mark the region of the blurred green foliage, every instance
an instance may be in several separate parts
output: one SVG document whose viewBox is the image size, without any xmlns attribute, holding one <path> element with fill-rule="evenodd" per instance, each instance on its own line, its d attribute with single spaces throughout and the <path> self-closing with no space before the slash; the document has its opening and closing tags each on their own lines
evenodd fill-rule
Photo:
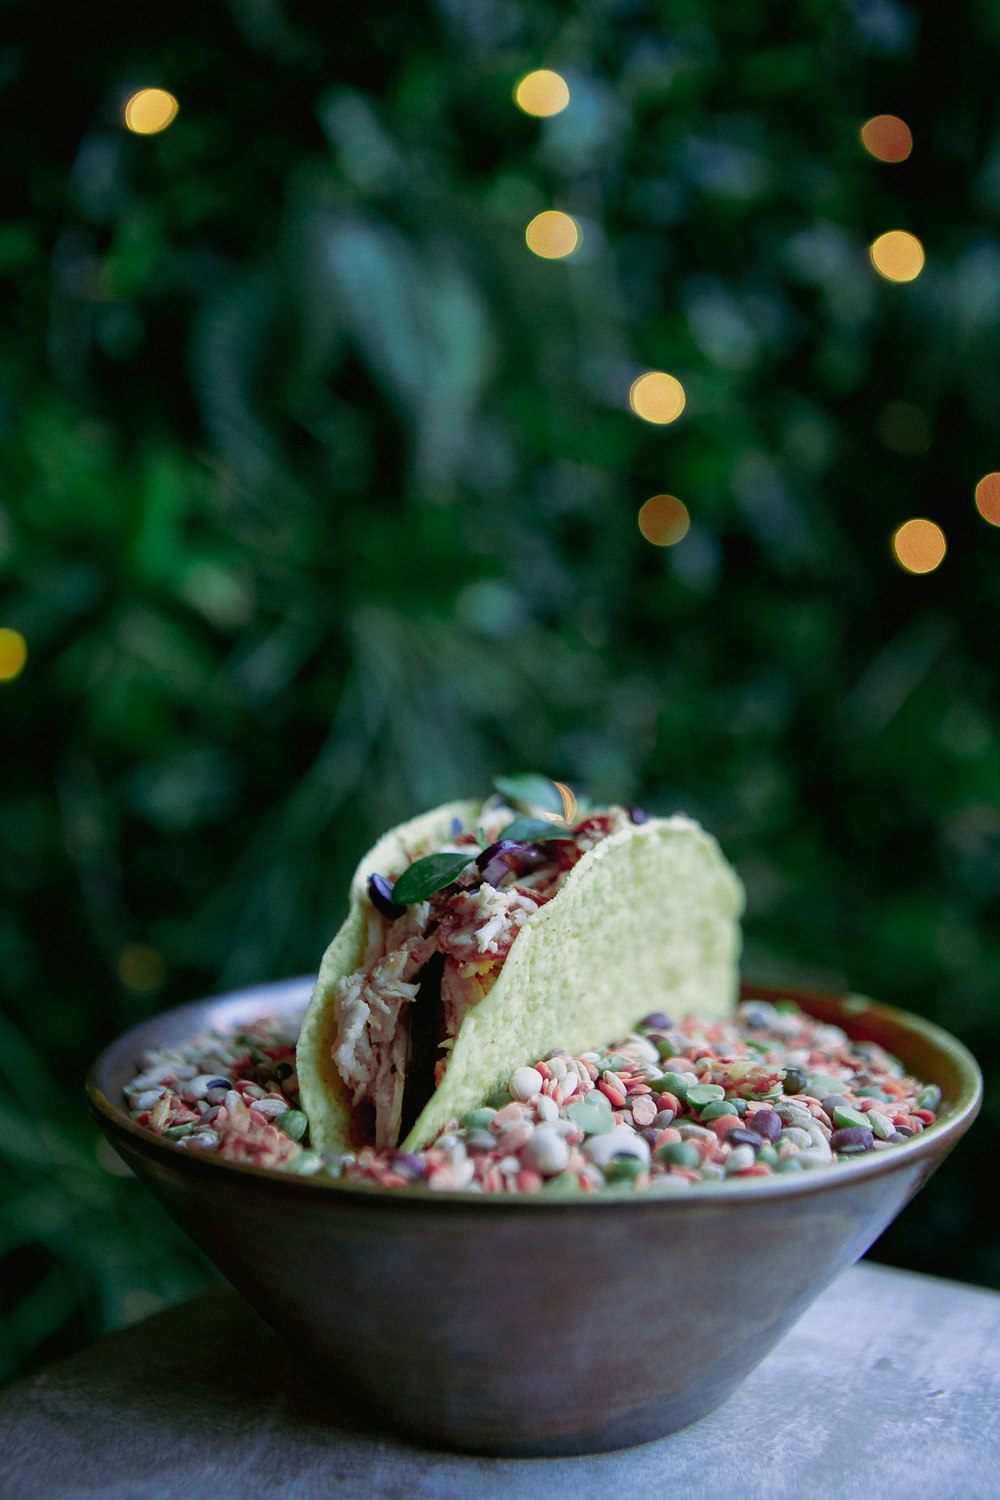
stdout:
<svg viewBox="0 0 1000 1500">
<path fill-rule="evenodd" d="M 1 1376 L 200 1284 L 203 1265 L 134 1184 L 110 1174 L 80 1104 L 80 1076 L 97 1045 L 154 1009 L 229 985 L 313 970 L 340 916 L 352 863 L 383 826 L 436 801 L 486 788 L 495 771 L 538 768 L 585 785 L 593 795 L 691 811 L 717 834 L 748 885 L 745 970 L 755 978 L 860 988 L 944 1022 L 1000 1072 L 1000 760 L 995 649 L 1000 534 L 974 511 L 975 480 L 1000 466 L 999 12 L 981 0 L 947 11 L 884 0 L 808 0 L 779 14 L 762 0 L 388 0 L 347 13 L 288 3 L 62 10 L 5 0 L 1 64 L 7 209 L 0 231 L 0 624 L 24 634 L 28 664 L 1 688 L 0 943 L 6 1088 L 0 1099 Z M 914 1267 L 1000 1286 L 1000 1256 L 980 1182 L 997 1148 L 999 1102 L 994 1086 L 983 1123 L 876 1252 Z M 940 570 L 914 578 L 892 563 L 890 534 L 913 514 L 937 520 L 950 546 Z M 678 423 L 654 428 L 630 414 L 629 383 L 649 367 L 677 374 L 689 399 Z M 880 281 L 866 255 L 875 234 L 902 226 L 922 237 L 927 269 L 908 286 Z M 583 245 L 567 262 L 543 262 L 525 249 L 525 223 L 549 206 L 579 218 Z M 561 70 L 573 95 L 564 114 L 534 121 L 511 103 L 518 77 L 543 64 Z M 635 527 L 641 501 L 664 490 L 685 500 L 693 525 L 677 547 L 653 549 Z M 884 166 L 860 148 L 858 125 L 883 110 L 905 116 L 917 142 L 909 162 Z M 135 137 L 122 127 L 124 100 L 148 83 L 172 89 L 181 113 L 162 135 Z"/>
</svg>

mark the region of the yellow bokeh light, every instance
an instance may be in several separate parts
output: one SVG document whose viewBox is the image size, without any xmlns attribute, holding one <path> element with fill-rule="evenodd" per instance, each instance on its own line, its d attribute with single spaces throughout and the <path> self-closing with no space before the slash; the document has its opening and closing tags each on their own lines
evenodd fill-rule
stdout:
<svg viewBox="0 0 1000 1500">
<path fill-rule="evenodd" d="M 556 210 L 547 210 L 535 216 L 528 225 L 525 234 L 526 243 L 531 251 L 542 258 L 553 259 L 563 258 L 569 255 L 578 247 L 581 237 L 579 226 L 571 216 Z"/>
<path fill-rule="evenodd" d="M 936 569 L 944 558 L 947 548 L 944 533 L 936 523 L 924 518 L 914 518 L 902 524 L 892 536 L 892 550 L 897 561 L 904 570 L 914 574 L 928 573 Z"/>
<path fill-rule="evenodd" d="M 911 153 L 913 144 L 912 134 L 907 124 L 901 118 L 888 114 L 883 114 L 870 119 L 861 127 L 860 136 L 865 149 L 875 158 L 885 163 L 896 163 L 906 160 Z"/>
<path fill-rule="evenodd" d="M 676 497 L 667 493 L 651 496 L 641 507 L 638 514 L 638 526 L 643 537 L 653 545 L 663 547 L 674 545 L 682 539 L 689 529 L 690 519 L 688 508 Z"/>
<path fill-rule="evenodd" d="M 119 954 L 117 968 L 120 980 L 129 989 L 137 993 L 148 993 L 161 987 L 165 977 L 165 964 L 161 953 L 154 947 L 146 943 L 136 942 L 127 945 Z"/>
<path fill-rule="evenodd" d="M 554 116 L 564 110 L 570 101 L 570 91 L 564 78 L 556 72 L 548 69 L 539 69 L 525 75 L 516 86 L 514 93 L 515 102 L 521 110 L 530 115 L 538 117 Z"/>
<path fill-rule="evenodd" d="M 662 371 L 651 371 L 635 379 L 631 387 L 629 397 L 631 407 L 638 416 L 649 422 L 661 425 L 671 423 L 679 417 L 685 406 L 686 398 L 682 383 L 675 377 Z"/>
<path fill-rule="evenodd" d="M 976 486 L 975 497 L 977 509 L 986 521 L 995 526 L 1000 526 L 1000 472 L 991 472 L 983 477 Z"/>
<path fill-rule="evenodd" d="M 125 105 L 124 118 L 127 128 L 134 133 L 142 135 L 156 134 L 167 128 L 176 117 L 179 107 L 177 99 L 168 91 L 157 88 L 144 88 L 133 94 Z"/>
<path fill-rule="evenodd" d="M 3 626 L 0 630 L 0 682 L 14 680 L 24 668 L 28 653 L 26 640 L 18 630 Z"/>
<path fill-rule="evenodd" d="M 884 278 L 896 282 L 908 282 L 914 280 L 922 271 L 925 261 L 923 246 L 916 236 L 904 230 L 893 230 L 880 235 L 870 246 L 870 255 L 873 266 Z"/>
</svg>

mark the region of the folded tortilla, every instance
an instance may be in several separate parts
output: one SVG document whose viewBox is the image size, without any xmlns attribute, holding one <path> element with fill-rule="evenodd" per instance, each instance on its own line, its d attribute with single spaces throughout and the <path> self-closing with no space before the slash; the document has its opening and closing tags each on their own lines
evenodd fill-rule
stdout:
<svg viewBox="0 0 1000 1500">
<path fill-rule="evenodd" d="M 713 838 L 687 817 L 679 815 L 623 826 L 583 853 L 555 894 L 520 926 L 495 979 L 469 996 L 458 1029 L 438 1058 L 439 1081 L 400 1145 L 403 1150 L 418 1151 L 508 1081 L 514 1069 L 561 1047 L 576 1055 L 624 1035 L 650 1012 L 724 1017 L 733 1011 L 737 997 L 743 888 Z M 298 1044 L 297 1073 L 314 1149 L 323 1152 L 353 1150 L 376 1143 L 374 1112 L 345 1081 L 334 1057 L 346 1047 L 343 997 L 373 960 L 371 933 L 376 932 L 367 880 L 374 873 L 397 877 L 417 857 L 449 844 L 458 823 L 473 827 L 481 806 L 476 801 L 448 804 L 387 833 L 362 860 L 352 881 L 348 917 L 323 958 Z M 399 1077 L 394 1104 L 382 1103 L 379 1146 L 390 1144 L 405 1084 L 410 1006 L 420 1006 L 420 987 L 403 983 L 394 1005 L 404 1032 L 388 1038 L 380 1051 L 384 1076 Z M 396 1048 L 392 1065 L 385 1047 Z"/>
</svg>

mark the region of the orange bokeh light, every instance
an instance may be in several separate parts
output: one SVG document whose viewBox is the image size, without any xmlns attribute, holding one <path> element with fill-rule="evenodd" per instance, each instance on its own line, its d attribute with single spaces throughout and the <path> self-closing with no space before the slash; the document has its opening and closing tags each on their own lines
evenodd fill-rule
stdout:
<svg viewBox="0 0 1000 1500">
<path fill-rule="evenodd" d="M 679 417 L 686 403 L 686 394 L 680 381 L 674 376 L 662 371 L 649 371 L 636 379 L 632 384 L 629 395 L 630 404 L 634 412 L 644 420 L 659 425 L 669 424 Z"/>
<path fill-rule="evenodd" d="M 674 545 L 682 539 L 689 529 L 690 517 L 687 507 L 677 497 L 667 494 L 658 494 L 647 499 L 641 507 L 637 518 L 639 529 L 644 538 L 653 545 L 663 547 Z"/>
<path fill-rule="evenodd" d="M 877 237 L 870 247 L 870 257 L 875 268 L 885 279 L 896 282 L 908 282 L 914 280 L 923 269 L 925 259 L 922 243 L 915 235 L 903 230 L 891 230 Z"/>
<path fill-rule="evenodd" d="M 564 78 L 554 70 L 540 69 L 529 73 L 520 80 L 514 92 L 515 103 L 526 113 L 538 117 L 548 117 L 559 113 L 566 108 L 570 100 L 570 91 Z"/>
<path fill-rule="evenodd" d="M 0 682 L 12 681 L 19 676 L 27 661 L 28 652 L 26 640 L 20 632 L 10 627 L 2 627 L 0 631 Z"/>
<path fill-rule="evenodd" d="M 911 153 L 913 144 L 912 134 L 908 125 L 900 118 L 890 114 L 881 114 L 870 119 L 861 127 L 860 136 L 865 149 L 875 158 L 885 163 L 896 163 L 906 160 Z"/>
<path fill-rule="evenodd" d="M 569 215 L 557 210 L 546 210 L 534 217 L 528 225 L 525 232 L 526 243 L 532 252 L 542 258 L 551 259 L 563 258 L 573 253 L 580 241 L 580 230 L 575 220 Z"/>
<path fill-rule="evenodd" d="M 983 477 L 976 486 L 975 500 L 978 511 L 986 521 L 995 526 L 1000 526 L 1000 472 L 991 472 Z"/>
<path fill-rule="evenodd" d="M 128 129 L 135 134 L 150 135 L 159 133 L 168 127 L 176 117 L 179 107 L 176 97 L 168 91 L 158 88 L 144 88 L 133 94 L 126 103 L 124 111 L 124 120 Z"/>
<path fill-rule="evenodd" d="M 924 574 L 935 570 L 944 558 L 947 548 L 944 532 L 936 523 L 924 518 L 913 518 L 902 524 L 895 532 L 892 539 L 892 549 L 898 563 L 904 570 L 914 574 Z"/>
</svg>

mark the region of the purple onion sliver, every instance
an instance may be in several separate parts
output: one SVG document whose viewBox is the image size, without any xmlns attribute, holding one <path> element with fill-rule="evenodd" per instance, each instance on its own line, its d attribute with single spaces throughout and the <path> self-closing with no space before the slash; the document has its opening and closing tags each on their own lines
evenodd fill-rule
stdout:
<svg viewBox="0 0 1000 1500">
<path fill-rule="evenodd" d="M 547 855 L 535 845 L 515 840 L 501 839 L 488 846 L 475 860 L 484 881 L 496 887 L 509 873 L 520 874 L 545 862 Z"/>
<path fill-rule="evenodd" d="M 371 902 L 381 914 L 391 920 L 395 920 L 404 914 L 406 907 L 392 900 L 393 885 L 386 877 L 380 874 L 371 874 L 368 881 L 368 891 Z"/>
<path fill-rule="evenodd" d="M 640 807 L 636 805 L 630 805 L 627 809 L 630 819 L 633 824 L 642 824 L 648 820 L 648 814 Z"/>
</svg>

